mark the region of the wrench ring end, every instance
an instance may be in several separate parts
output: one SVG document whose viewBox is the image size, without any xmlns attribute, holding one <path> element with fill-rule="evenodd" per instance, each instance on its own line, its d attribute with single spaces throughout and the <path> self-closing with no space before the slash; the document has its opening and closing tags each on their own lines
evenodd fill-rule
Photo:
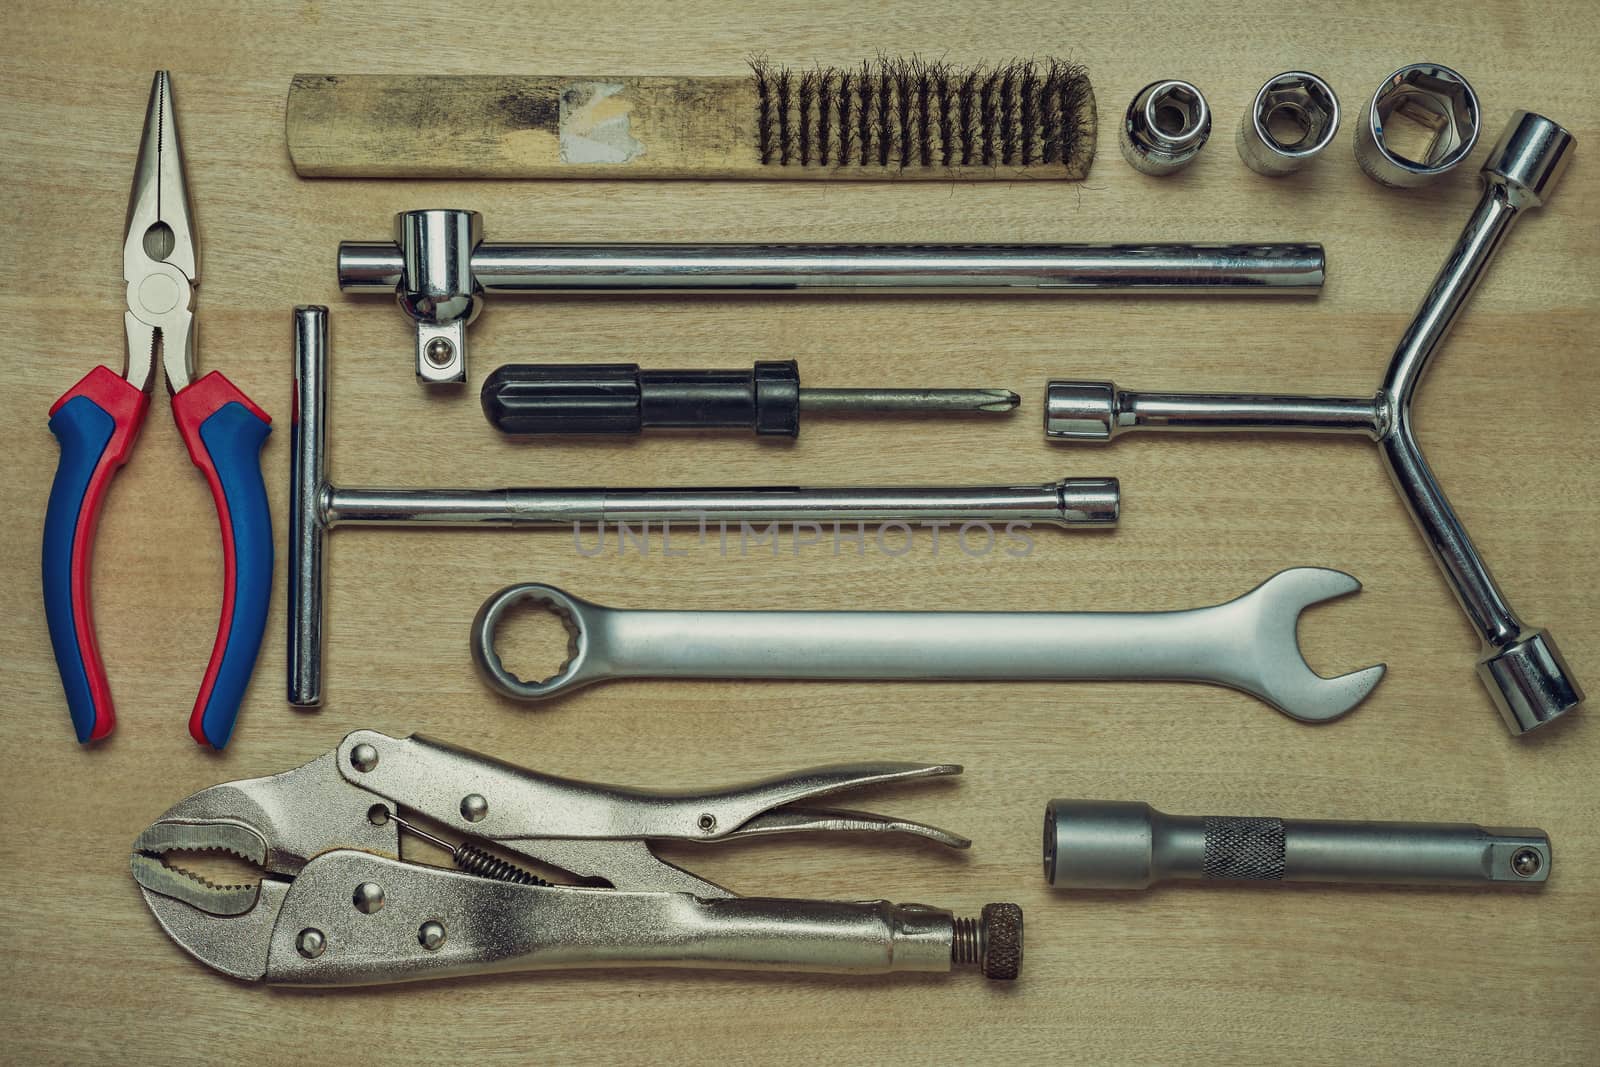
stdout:
<svg viewBox="0 0 1600 1067">
<path fill-rule="evenodd" d="M 520 583 L 505 587 L 484 601 L 473 621 L 469 643 L 473 660 L 489 685 L 503 696 L 520 701 L 541 700 L 556 696 L 570 688 L 583 684 L 578 677 L 587 657 L 589 642 L 580 602 L 558 588 L 538 583 Z M 558 618 L 569 634 L 568 656 L 550 676 L 536 681 L 523 680 L 506 668 L 495 648 L 496 633 L 506 612 L 524 603 L 532 603 Z"/>
</svg>

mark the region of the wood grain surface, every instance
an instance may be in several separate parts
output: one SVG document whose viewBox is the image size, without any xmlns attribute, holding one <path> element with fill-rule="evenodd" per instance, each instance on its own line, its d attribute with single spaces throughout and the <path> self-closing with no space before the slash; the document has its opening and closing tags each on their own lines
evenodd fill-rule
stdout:
<svg viewBox="0 0 1600 1067">
<path fill-rule="evenodd" d="M 1136 10 L 1125 3 L 463 4 L 430 15 L 416 4 L 13 4 L 3 72 L 3 443 L 0 489 L 4 752 L 0 1056 L 13 1062 L 504 1061 L 508 1062 L 1594 1062 L 1600 1034 L 1600 807 L 1595 788 L 1600 731 L 1586 712 L 1518 742 L 1507 735 L 1472 670 L 1477 644 L 1367 444 L 1357 440 L 1135 437 L 1101 450 L 1046 445 L 1037 420 L 1047 377 L 1107 377 L 1132 387 L 1360 393 L 1374 388 L 1398 336 L 1478 196 L 1474 170 L 1514 107 L 1539 109 L 1575 131 L 1579 155 L 1549 207 L 1520 224 L 1442 353 L 1419 400 L 1419 434 L 1440 479 L 1523 617 L 1551 628 L 1579 675 L 1600 686 L 1595 394 L 1600 104 L 1590 85 L 1600 38 L 1589 3 L 1483 2 L 1398 13 L 1391 3 L 1284 6 L 1232 0 Z M 962 762 L 960 781 L 860 801 L 973 836 L 971 853 L 841 842 L 756 843 L 676 857 L 747 894 L 913 900 L 974 912 L 986 900 L 1018 900 L 1028 917 L 1025 978 L 1000 988 L 968 975 L 855 979 L 623 971 L 513 976 L 387 989 L 287 993 L 233 983 L 190 960 L 157 929 L 127 872 L 129 843 L 170 804 L 205 785 L 299 766 L 357 727 L 425 732 L 551 772 L 650 786 L 710 785 L 823 762 L 884 757 Z M 277 419 L 264 456 L 281 556 L 287 495 L 292 304 L 332 305 L 333 476 L 352 485 L 970 484 L 1109 474 L 1123 479 L 1126 518 L 1115 534 L 1036 533 L 1031 554 L 970 557 L 922 534 L 908 554 L 800 549 L 581 557 L 566 533 L 337 531 L 329 557 L 326 707 L 298 714 L 284 704 L 283 586 L 235 741 L 223 755 L 198 750 L 184 730 L 219 610 L 220 556 L 212 504 L 158 396 L 137 450 L 112 491 L 97 542 L 95 608 L 121 720 L 115 737 L 90 751 L 73 744 L 39 602 L 38 539 L 58 447 L 45 426 L 48 405 L 98 361 L 120 366 L 123 211 L 152 69 L 172 69 L 203 251 L 200 366 L 222 370 Z M 852 62 L 883 51 L 972 61 L 1060 53 L 1088 63 L 1102 108 L 1099 159 L 1087 182 L 927 185 L 298 181 L 283 150 L 284 95 L 295 71 L 739 73 L 752 52 L 795 64 Z M 466 626 L 482 598 L 510 580 L 542 579 L 603 603 L 634 606 L 1165 609 L 1216 602 L 1296 563 L 1341 567 L 1366 583 L 1359 596 L 1312 612 L 1301 627 L 1311 662 L 1328 673 L 1386 660 L 1392 672 L 1367 704 L 1334 725 L 1303 727 L 1232 691 L 1183 685 L 614 683 L 535 710 L 491 698 L 467 659 Z M 473 385 L 461 394 L 427 393 L 413 381 L 409 325 L 387 299 L 340 297 L 332 268 L 337 241 L 387 236 L 393 211 L 431 205 L 480 209 L 490 239 L 835 241 L 1322 240 L 1331 269 L 1320 299 L 493 299 L 473 330 Z M 1138 894 L 1053 895 L 1039 877 L 1040 813 L 1052 795 L 1145 799 L 1170 812 L 1469 821 L 1547 829 L 1556 869 L 1544 892 L 1179 886 Z M 511 359 L 718 367 L 795 356 L 812 384 L 1005 385 L 1025 392 L 1025 411 L 1007 422 L 810 424 L 797 444 L 773 447 L 740 436 L 524 446 L 496 440 L 477 409 L 476 383 Z M 1348 133 L 1361 100 L 1391 68 L 1422 58 L 1450 63 L 1473 80 L 1488 117 L 1471 164 L 1422 192 L 1384 191 L 1358 173 Z M 1299 176 L 1273 182 L 1246 171 L 1230 144 L 1240 111 L 1267 76 L 1302 66 L 1340 92 L 1348 118 L 1328 155 Z M 1211 147 L 1181 176 L 1147 180 L 1119 160 L 1115 118 L 1138 87 L 1159 76 L 1187 77 L 1208 92 L 1217 119 Z"/>
</svg>

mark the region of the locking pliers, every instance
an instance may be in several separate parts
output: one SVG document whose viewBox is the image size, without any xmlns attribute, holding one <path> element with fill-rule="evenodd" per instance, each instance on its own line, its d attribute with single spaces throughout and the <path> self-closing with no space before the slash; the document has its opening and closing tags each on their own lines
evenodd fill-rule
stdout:
<svg viewBox="0 0 1600 1067">
<path fill-rule="evenodd" d="M 208 966 L 238 979 L 290 985 L 361 985 L 500 971 L 629 965 L 855 973 L 947 971 L 957 964 L 977 965 L 990 979 L 1014 979 L 1022 961 L 1022 913 L 1015 904 L 988 904 L 976 920 L 921 905 L 742 897 L 655 856 L 651 842 L 718 842 L 801 831 L 909 834 L 963 850 L 970 841 L 938 828 L 870 813 L 804 806 L 803 801 L 864 786 L 959 774 L 957 765 L 884 762 L 824 766 L 706 793 L 667 793 L 591 783 L 542 774 L 417 735 L 403 739 L 357 730 L 332 751 L 288 773 L 208 787 L 174 806 L 138 837 L 131 870 L 158 922 L 181 947 Z M 168 863 L 177 853 L 230 852 L 263 870 L 259 884 L 218 886 Z M 401 857 L 401 829 L 447 849 L 460 871 L 409 861 Z M 552 885 L 495 852 L 560 868 L 589 885 Z M 417 823 L 424 821 L 461 842 L 453 845 Z"/>
</svg>

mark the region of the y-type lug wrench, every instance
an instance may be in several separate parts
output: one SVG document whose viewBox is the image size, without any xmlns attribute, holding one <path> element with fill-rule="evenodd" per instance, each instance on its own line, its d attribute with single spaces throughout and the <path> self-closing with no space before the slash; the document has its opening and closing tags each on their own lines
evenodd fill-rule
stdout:
<svg viewBox="0 0 1600 1067">
<path fill-rule="evenodd" d="M 486 600 L 470 633 L 472 655 L 494 689 L 513 699 L 541 700 L 602 680 L 625 678 L 1015 680 L 1170 680 L 1212 683 L 1250 693 L 1292 718 L 1311 723 L 1335 720 L 1359 704 L 1384 675 L 1382 664 L 1333 678 L 1319 677 L 1303 660 L 1296 641 L 1297 620 L 1304 608 L 1360 589 L 1351 575 L 1324 568 L 1294 568 L 1277 574 L 1247 594 L 1224 604 L 1191 610 L 1155 612 L 682 611 L 613 609 L 590 603 L 545 584 L 514 584 Z M 507 671 L 495 649 L 495 633 L 506 610 L 523 603 L 539 604 L 562 619 L 571 637 L 570 656 L 553 677 L 530 683 Z"/>
<path fill-rule="evenodd" d="M 1114 478 L 1067 479 L 1047 484 L 963 487 L 815 488 L 784 487 L 714 488 L 575 488 L 449 489 L 348 487 L 334 484 L 327 477 L 327 308 L 309 305 L 295 311 L 296 398 L 291 482 L 288 653 L 288 700 L 293 706 L 314 707 L 320 705 L 323 604 L 323 553 L 327 532 L 339 525 L 559 528 L 606 522 L 674 524 L 921 521 L 930 519 L 1047 525 L 1068 529 L 1115 527 L 1119 511 L 1119 485 Z"/>
<path fill-rule="evenodd" d="M 1526 625 L 1514 613 L 1464 529 L 1420 451 L 1411 426 L 1411 403 L 1422 376 L 1516 218 L 1547 201 L 1576 144 L 1571 133 L 1541 115 L 1518 111 L 1481 168 L 1485 193 L 1397 347 L 1380 390 L 1374 397 L 1327 397 L 1242 394 L 1133 393 L 1102 381 L 1054 381 L 1049 384 L 1045 417 L 1047 436 L 1063 440 L 1104 442 L 1128 430 L 1249 431 L 1361 434 L 1376 442 L 1395 486 L 1483 644 L 1477 671 L 1513 734 L 1523 734 L 1578 706 L 1585 696 L 1547 631 Z"/>
</svg>

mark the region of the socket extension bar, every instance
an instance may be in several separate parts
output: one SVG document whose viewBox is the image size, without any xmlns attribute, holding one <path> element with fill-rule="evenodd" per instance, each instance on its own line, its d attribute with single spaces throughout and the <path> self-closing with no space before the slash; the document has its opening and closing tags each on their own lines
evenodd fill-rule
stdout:
<svg viewBox="0 0 1600 1067">
<path fill-rule="evenodd" d="M 1304 882 L 1470 886 L 1540 886 L 1549 878 L 1553 852 L 1548 834 L 1536 828 L 1482 826 L 1462 823 L 1302 820 L 1263 817 L 1171 815 L 1142 802 L 1064 799 L 1050 801 L 1044 821 L 1044 872 L 1047 883 L 1059 889 L 1142 890 L 1156 883 L 1174 881 Z"/>
</svg>

